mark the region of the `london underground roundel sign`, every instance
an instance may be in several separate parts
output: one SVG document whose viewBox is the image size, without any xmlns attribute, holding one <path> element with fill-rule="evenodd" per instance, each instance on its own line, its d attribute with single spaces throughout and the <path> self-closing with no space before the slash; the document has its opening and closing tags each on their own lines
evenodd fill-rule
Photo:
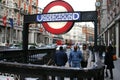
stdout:
<svg viewBox="0 0 120 80">
<path fill-rule="evenodd" d="M 74 23 L 74 21 L 63 21 L 61 20 L 66 20 L 66 18 L 67 18 L 71 15 L 69 14 L 65 13 L 67 14 L 62 14 L 62 12 L 69 12 L 67 13 L 72 12 L 74 11 L 72 7 L 66 2 L 61 0 L 57 0 L 55 1 L 54 1 L 50 3 L 44 8 L 43 13 L 44 14 L 52 13 L 56 13 L 57 12 L 58 13 L 59 11 L 59 14 L 54 14 L 54 16 L 50 17 L 55 20 L 56 20 L 56 19 L 60 21 L 54 22 L 55 21 L 49 22 L 45 21 L 47 22 L 42 22 L 42 24 L 47 31 L 53 34 L 62 34 L 68 32 L 72 27 Z M 47 16 L 46 19 L 48 19 Z M 49 20 L 51 20 L 50 18 Z"/>
</svg>

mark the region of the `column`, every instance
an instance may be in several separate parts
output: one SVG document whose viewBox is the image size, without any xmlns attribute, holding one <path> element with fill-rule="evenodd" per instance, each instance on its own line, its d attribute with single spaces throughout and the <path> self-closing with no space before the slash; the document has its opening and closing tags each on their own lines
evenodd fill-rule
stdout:
<svg viewBox="0 0 120 80">
<path fill-rule="evenodd" d="M 116 46 L 115 44 L 116 48 L 116 55 L 118 55 L 119 49 L 119 27 L 117 23 L 116 25 L 116 37 L 117 35 L 116 40 Z"/>
<path fill-rule="evenodd" d="M 108 37 L 107 35 L 108 39 L 108 43 L 106 44 L 109 44 L 105 46 L 109 46 L 110 40 L 110 30 L 108 30 Z"/>
</svg>

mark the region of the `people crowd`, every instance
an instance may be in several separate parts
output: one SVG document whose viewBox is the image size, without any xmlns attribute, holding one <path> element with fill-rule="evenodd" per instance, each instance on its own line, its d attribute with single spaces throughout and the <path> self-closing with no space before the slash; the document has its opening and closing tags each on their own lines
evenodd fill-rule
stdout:
<svg viewBox="0 0 120 80">
<path fill-rule="evenodd" d="M 112 45 L 106 46 L 104 45 L 94 46 L 90 44 L 89 45 L 85 44 L 84 43 L 81 49 L 78 45 L 74 45 L 74 46 L 71 50 L 67 58 L 66 55 L 67 57 L 67 53 L 65 52 L 60 48 L 60 51 L 55 54 L 58 56 L 55 56 L 55 62 L 57 66 L 65 66 L 68 61 L 69 67 L 84 69 L 82 68 L 91 68 L 95 66 L 94 64 L 98 65 L 97 64 L 97 63 L 99 64 L 100 62 L 105 65 L 105 74 L 106 72 L 105 76 L 107 77 L 111 77 L 109 78 L 112 79 L 113 79 L 113 69 L 115 68 L 113 59 L 112 58 L 113 53 L 114 53 Z M 108 74 L 108 70 L 110 74 L 110 76 Z M 62 56 L 66 56 L 64 57 Z"/>
</svg>

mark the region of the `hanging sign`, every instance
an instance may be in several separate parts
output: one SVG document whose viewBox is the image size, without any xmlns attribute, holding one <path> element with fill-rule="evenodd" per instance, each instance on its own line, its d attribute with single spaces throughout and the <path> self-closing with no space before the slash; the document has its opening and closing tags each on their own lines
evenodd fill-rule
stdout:
<svg viewBox="0 0 120 80">
<path fill-rule="evenodd" d="M 59 1 L 54 1 L 48 4 L 44 9 L 42 14 L 37 15 L 37 19 L 36 17 L 37 22 L 41 22 L 44 28 L 49 32 L 53 34 L 62 34 L 68 32 L 73 26 L 75 21 L 78 20 L 76 21 L 80 20 L 80 12 L 74 12 L 73 8 L 66 2 L 61 0 L 57 0 Z"/>
<path fill-rule="evenodd" d="M 43 14 L 37 15 L 37 21 L 40 22 L 56 22 L 60 21 L 58 22 L 67 21 L 75 21 L 80 19 L 80 13 L 78 12 L 74 12 L 76 13 L 56 13 L 52 14 L 54 13 L 50 14 Z"/>
</svg>

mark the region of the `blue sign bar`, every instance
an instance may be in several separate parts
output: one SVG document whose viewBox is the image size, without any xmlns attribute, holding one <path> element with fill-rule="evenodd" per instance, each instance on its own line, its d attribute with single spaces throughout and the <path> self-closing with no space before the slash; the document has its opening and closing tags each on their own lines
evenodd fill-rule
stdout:
<svg viewBox="0 0 120 80">
<path fill-rule="evenodd" d="M 37 22 L 56 22 L 60 21 L 58 22 L 67 21 L 76 21 L 80 20 L 80 12 L 76 12 L 72 13 L 55 13 L 41 14 L 37 15 L 37 19 L 36 17 Z"/>
</svg>

